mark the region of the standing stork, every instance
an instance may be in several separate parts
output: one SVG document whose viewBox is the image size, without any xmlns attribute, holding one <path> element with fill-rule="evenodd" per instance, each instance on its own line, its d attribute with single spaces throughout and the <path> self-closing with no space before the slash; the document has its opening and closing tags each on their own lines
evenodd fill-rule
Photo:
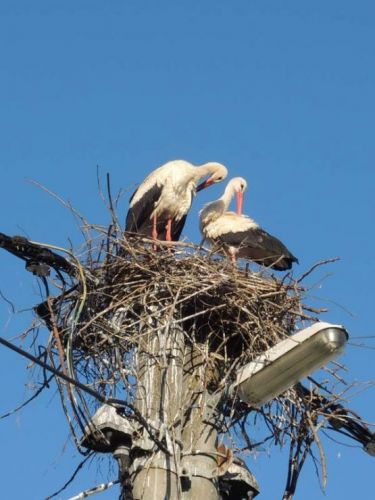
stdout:
<svg viewBox="0 0 375 500">
<path fill-rule="evenodd" d="M 138 233 L 157 239 L 177 242 L 183 229 L 187 215 L 192 203 L 195 192 L 203 189 L 226 178 L 228 172 L 225 166 L 219 163 L 213 162 L 206 163 L 200 166 L 195 166 L 185 160 L 175 160 L 167 163 L 152 171 L 143 181 L 130 199 L 129 209 L 126 220 L 126 232 Z M 197 186 L 199 180 L 209 176 L 204 182 Z"/>
<path fill-rule="evenodd" d="M 204 238 L 212 244 L 221 245 L 225 253 L 230 254 L 233 263 L 237 257 L 248 259 L 279 271 L 291 269 L 293 263 L 299 261 L 286 247 L 280 240 L 263 230 L 256 222 L 246 215 L 241 215 L 243 194 L 247 187 L 246 179 L 238 177 L 232 179 L 227 185 L 221 198 L 206 205 L 200 213 L 200 228 Z M 237 213 L 227 211 L 235 193 L 237 197 Z"/>
</svg>

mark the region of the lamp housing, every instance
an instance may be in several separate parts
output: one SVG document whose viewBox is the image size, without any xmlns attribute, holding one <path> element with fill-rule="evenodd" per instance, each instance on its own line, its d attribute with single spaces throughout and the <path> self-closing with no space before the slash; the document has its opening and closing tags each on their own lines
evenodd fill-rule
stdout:
<svg viewBox="0 0 375 500">
<path fill-rule="evenodd" d="M 278 343 L 251 362 L 239 369 L 236 380 L 230 388 L 231 395 L 239 397 L 243 401 L 255 407 L 259 407 L 276 397 L 316 370 L 323 366 L 343 352 L 346 343 L 349 335 L 343 326 L 322 322 L 318 322 L 296 333 Z"/>
</svg>

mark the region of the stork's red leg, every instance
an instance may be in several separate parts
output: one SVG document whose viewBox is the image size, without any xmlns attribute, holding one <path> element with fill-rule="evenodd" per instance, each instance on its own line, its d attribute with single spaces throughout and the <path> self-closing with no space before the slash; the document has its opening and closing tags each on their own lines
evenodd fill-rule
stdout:
<svg viewBox="0 0 375 500">
<path fill-rule="evenodd" d="M 157 227 L 157 217 L 158 216 L 154 215 L 152 221 L 152 239 L 156 240 L 158 238 Z"/>
<path fill-rule="evenodd" d="M 155 214 L 152 219 L 152 238 L 153 240 L 157 240 L 158 239 L 157 226 L 157 217 Z M 157 251 L 157 249 L 156 245 L 153 245 L 154 252 L 155 251 Z"/>
<path fill-rule="evenodd" d="M 233 265 L 236 265 L 237 261 L 237 256 L 235 251 L 231 250 L 229 250 L 229 253 L 230 259 Z"/>
<path fill-rule="evenodd" d="M 166 241 L 172 241 L 172 231 L 171 233 L 172 227 L 172 219 L 168 219 L 166 227 Z"/>
</svg>

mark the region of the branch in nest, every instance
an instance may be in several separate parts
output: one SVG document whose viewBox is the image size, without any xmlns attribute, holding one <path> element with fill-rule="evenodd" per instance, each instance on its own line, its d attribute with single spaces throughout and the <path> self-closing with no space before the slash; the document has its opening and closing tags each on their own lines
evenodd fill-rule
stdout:
<svg viewBox="0 0 375 500">
<path fill-rule="evenodd" d="M 308 276 L 318 267 L 331 263 L 337 262 L 337 261 L 341 259 L 339 257 L 335 257 L 335 258 L 328 259 L 320 261 L 315 264 L 299 278 L 299 279 L 295 282 L 300 283 Z"/>
</svg>

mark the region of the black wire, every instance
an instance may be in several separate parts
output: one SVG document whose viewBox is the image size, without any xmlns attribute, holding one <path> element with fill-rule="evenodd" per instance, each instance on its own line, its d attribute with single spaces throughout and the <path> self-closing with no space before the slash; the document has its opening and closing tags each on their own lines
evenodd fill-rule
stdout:
<svg viewBox="0 0 375 500">
<path fill-rule="evenodd" d="M 87 461 L 87 460 L 93 456 L 93 452 L 91 452 L 77 467 L 69 480 L 57 491 L 51 495 L 47 496 L 45 500 L 49 500 L 56 496 L 67 488 L 73 481 L 80 470 L 84 465 Z"/>
<path fill-rule="evenodd" d="M 0 415 L 0 419 L 3 419 L 15 413 L 24 407 L 28 404 L 40 394 L 43 390 L 44 389 L 49 387 L 48 382 L 52 381 L 53 375 L 51 375 L 49 379 L 45 381 L 41 387 L 28 399 L 20 405 L 12 410 L 2 415 Z"/>
</svg>

